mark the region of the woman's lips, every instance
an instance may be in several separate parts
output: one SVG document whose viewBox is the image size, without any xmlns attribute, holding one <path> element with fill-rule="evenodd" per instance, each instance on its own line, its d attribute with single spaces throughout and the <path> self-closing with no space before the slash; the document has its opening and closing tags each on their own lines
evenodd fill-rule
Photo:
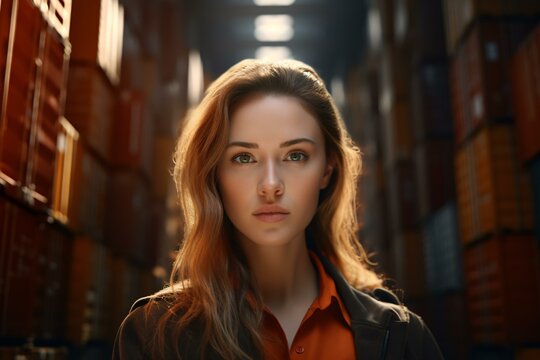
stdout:
<svg viewBox="0 0 540 360">
<path fill-rule="evenodd" d="M 260 208 L 253 212 L 253 215 L 258 219 L 264 222 L 271 223 L 279 222 L 283 220 L 290 214 L 289 211 L 275 204 L 267 204 L 260 207 Z"/>
<path fill-rule="evenodd" d="M 264 222 L 271 223 L 279 222 L 285 219 L 289 214 L 287 213 L 261 213 L 257 214 L 254 214 L 255 217 L 260 220 Z"/>
</svg>

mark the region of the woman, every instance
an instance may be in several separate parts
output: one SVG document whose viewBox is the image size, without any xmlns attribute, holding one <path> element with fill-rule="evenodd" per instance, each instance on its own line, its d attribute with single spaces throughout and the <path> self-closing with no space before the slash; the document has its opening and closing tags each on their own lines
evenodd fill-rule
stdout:
<svg viewBox="0 0 540 360">
<path fill-rule="evenodd" d="M 380 277 L 370 269 L 366 254 L 356 238 L 356 182 L 360 167 L 360 154 L 347 133 L 333 101 L 320 78 L 312 68 L 298 61 L 288 61 L 273 63 L 245 60 L 232 67 L 211 85 L 202 102 L 187 122 L 177 145 L 174 175 L 185 220 L 185 235 L 173 267 L 170 287 L 154 295 L 137 301 L 118 331 L 113 359 L 168 358 L 250 359 L 254 358 L 275 359 L 297 358 L 316 359 L 433 359 L 442 358 L 433 337 L 420 319 L 398 303 L 391 293 L 383 289 Z"/>
</svg>

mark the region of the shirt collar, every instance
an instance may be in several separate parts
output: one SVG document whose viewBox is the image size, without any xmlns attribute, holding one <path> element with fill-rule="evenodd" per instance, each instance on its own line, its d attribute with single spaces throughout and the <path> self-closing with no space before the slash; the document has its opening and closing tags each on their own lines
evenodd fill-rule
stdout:
<svg viewBox="0 0 540 360">
<path fill-rule="evenodd" d="M 310 256 L 318 274 L 319 294 L 311 306 L 314 309 L 324 310 L 331 306 L 334 301 L 339 307 L 341 315 L 348 325 L 351 326 L 351 322 L 349 314 L 342 301 L 338 293 L 333 279 L 326 271 L 319 258 L 314 252 L 310 251 Z"/>
</svg>

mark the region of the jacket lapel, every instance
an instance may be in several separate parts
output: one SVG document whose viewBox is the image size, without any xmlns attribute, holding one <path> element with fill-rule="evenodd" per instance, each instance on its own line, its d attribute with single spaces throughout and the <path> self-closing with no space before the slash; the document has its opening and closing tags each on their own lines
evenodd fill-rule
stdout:
<svg viewBox="0 0 540 360">
<path fill-rule="evenodd" d="M 329 275 L 334 279 L 338 292 L 351 317 L 352 329 L 355 343 L 356 355 L 356 359 L 397 359 L 402 358 L 405 344 L 407 322 L 400 321 L 392 317 L 392 312 L 378 305 L 373 305 L 375 301 L 367 294 L 352 288 L 333 264 L 325 257 L 318 254 L 320 259 Z"/>
<path fill-rule="evenodd" d="M 365 359 L 381 359 L 384 355 L 385 342 L 388 342 L 388 330 L 381 326 L 375 326 L 369 323 L 353 323 L 352 328 L 355 342 L 356 356 L 356 360 Z"/>
</svg>

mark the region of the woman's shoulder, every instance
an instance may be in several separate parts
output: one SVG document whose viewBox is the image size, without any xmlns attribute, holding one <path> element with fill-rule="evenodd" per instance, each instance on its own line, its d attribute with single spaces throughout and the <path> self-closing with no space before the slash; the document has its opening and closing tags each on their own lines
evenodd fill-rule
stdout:
<svg viewBox="0 0 540 360">
<path fill-rule="evenodd" d="M 184 291 L 185 287 L 173 286 L 164 289 L 154 294 L 137 299 L 134 303 L 117 331 L 113 352 L 113 359 L 145 359 L 150 358 L 150 350 L 148 346 L 154 337 L 156 329 L 160 320 L 169 312 L 171 312 L 170 320 L 175 318 L 173 311 L 174 306 L 180 294 Z"/>
<path fill-rule="evenodd" d="M 393 292 L 385 288 L 378 288 L 368 292 L 355 291 L 356 295 L 369 315 L 369 319 L 387 327 L 389 331 L 394 331 L 390 342 L 405 344 L 405 346 L 397 347 L 405 351 L 405 358 L 409 359 L 443 359 L 440 349 L 436 341 L 428 327 L 420 316 L 405 306 Z M 393 346 L 388 345 L 388 351 L 395 351 Z M 399 356 L 389 356 L 389 358 L 399 358 L 403 357 L 400 352 Z"/>
<path fill-rule="evenodd" d="M 129 314 L 134 313 L 141 313 L 143 308 L 146 313 L 162 313 L 168 309 L 170 309 L 174 303 L 178 300 L 179 296 L 184 293 L 187 288 L 186 284 L 174 284 L 176 285 L 169 286 L 155 293 L 138 299 L 134 302 L 129 311 Z"/>
<path fill-rule="evenodd" d="M 411 315 L 410 310 L 401 302 L 396 294 L 387 288 L 361 289 L 353 288 L 354 297 L 356 301 L 350 302 L 352 309 L 349 311 L 359 312 L 357 318 L 367 318 L 371 321 L 381 324 L 385 324 L 389 321 L 393 321 L 408 322 Z"/>
</svg>

